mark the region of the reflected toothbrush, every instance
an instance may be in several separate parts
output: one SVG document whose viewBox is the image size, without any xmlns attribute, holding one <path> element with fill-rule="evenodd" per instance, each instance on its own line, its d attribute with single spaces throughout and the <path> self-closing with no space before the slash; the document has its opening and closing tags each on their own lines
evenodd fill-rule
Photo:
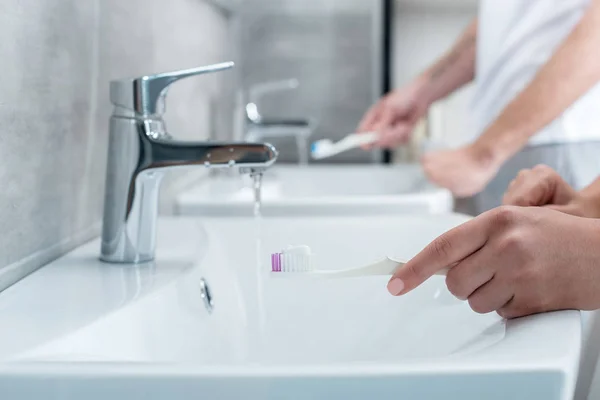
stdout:
<svg viewBox="0 0 600 400">
<path fill-rule="evenodd" d="M 322 159 L 331 157 L 343 152 L 365 145 L 366 145 L 376 142 L 378 138 L 378 132 L 367 132 L 365 133 L 354 133 L 348 135 L 339 141 L 335 143 L 329 139 L 324 139 L 313 142 L 311 146 L 311 155 L 313 159 Z"/>
</svg>

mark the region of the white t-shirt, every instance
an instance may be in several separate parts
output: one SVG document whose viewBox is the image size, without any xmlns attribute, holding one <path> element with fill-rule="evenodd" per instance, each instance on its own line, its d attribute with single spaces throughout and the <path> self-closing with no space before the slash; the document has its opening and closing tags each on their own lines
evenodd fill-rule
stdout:
<svg viewBox="0 0 600 400">
<path fill-rule="evenodd" d="M 583 15 L 591 0 L 480 0 L 477 49 L 476 84 L 473 106 L 476 133 L 481 134 L 485 129 L 534 77 L 537 72 L 549 59 L 557 48 L 571 32 Z M 530 144 L 539 144 L 594 140 L 600 140 L 600 84 L 597 84 L 559 117 L 530 139 Z"/>
</svg>

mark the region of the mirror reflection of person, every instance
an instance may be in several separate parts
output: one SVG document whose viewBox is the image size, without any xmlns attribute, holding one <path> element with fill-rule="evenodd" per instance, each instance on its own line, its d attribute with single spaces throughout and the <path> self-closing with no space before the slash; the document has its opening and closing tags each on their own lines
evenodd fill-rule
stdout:
<svg viewBox="0 0 600 400">
<path fill-rule="evenodd" d="M 417 287 L 437 271 L 450 266 L 446 279 L 448 290 L 458 298 L 467 300 L 474 311 L 481 313 L 496 312 L 504 318 L 514 318 L 542 312 L 567 309 L 588 310 L 600 309 L 600 177 L 582 191 L 577 191 L 560 177 L 558 173 L 547 166 L 540 165 L 520 172 L 512 182 L 503 200 L 505 205 L 484 213 L 438 237 L 394 275 L 388 283 L 388 289 L 392 295 L 403 295 Z"/>
<path fill-rule="evenodd" d="M 459 202 L 459 211 L 477 214 L 499 205 L 508 184 L 520 169 L 543 163 L 557 170 L 571 186 L 580 188 L 588 184 L 600 170 L 600 58 L 600 0 L 481 0 L 478 18 L 472 22 L 451 50 L 437 62 L 404 87 L 394 90 L 379 101 L 365 114 L 358 128 L 360 132 L 375 131 L 381 133 L 376 147 L 393 148 L 408 141 L 415 125 L 433 103 L 473 80 L 476 85 L 472 113 L 476 138 L 468 145 L 457 149 L 427 153 L 422 160 L 425 172 L 433 182 L 452 191 L 457 198 L 469 198 Z"/>
</svg>

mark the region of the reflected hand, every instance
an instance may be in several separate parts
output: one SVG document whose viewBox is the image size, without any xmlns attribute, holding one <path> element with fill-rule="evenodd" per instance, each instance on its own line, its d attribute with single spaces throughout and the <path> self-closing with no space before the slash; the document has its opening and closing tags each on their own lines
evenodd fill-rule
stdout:
<svg viewBox="0 0 600 400">
<path fill-rule="evenodd" d="M 417 80 L 407 87 L 393 91 L 381 99 L 369 109 L 362 119 L 357 129 L 357 132 L 379 132 L 379 140 L 373 145 L 368 147 L 393 148 L 408 142 L 416 124 L 423 117 L 427 111 L 429 104 L 422 92 L 422 86 Z"/>
<path fill-rule="evenodd" d="M 448 189 L 457 197 L 467 197 L 478 193 L 484 189 L 487 184 L 496 174 L 501 165 L 489 155 L 480 150 L 474 145 L 470 145 L 454 150 L 448 150 L 431 152 L 424 155 L 421 161 L 426 175 L 432 182 L 440 186 Z"/>
<path fill-rule="evenodd" d="M 388 285 L 388 290 L 394 295 L 402 295 L 413 290 L 438 271 L 448 266 L 452 266 L 447 274 L 446 283 L 450 292 L 458 298 L 467 300 L 472 309 L 479 313 L 498 312 L 502 317 L 513 318 L 551 310 L 574 309 L 592 310 L 600 307 L 600 227 L 600 220 L 581 218 L 542 208 L 507 207 L 503 206 L 485 213 L 441 235 L 394 274 Z"/>
</svg>

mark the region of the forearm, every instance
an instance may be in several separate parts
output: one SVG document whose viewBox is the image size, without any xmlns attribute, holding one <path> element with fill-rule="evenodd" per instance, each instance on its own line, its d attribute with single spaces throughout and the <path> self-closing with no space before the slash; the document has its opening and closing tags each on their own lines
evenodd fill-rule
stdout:
<svg viewBox="0 0 600 400">
<path fill-rule="evenodd" d="M 474 20 L 463 33 L 451 50 L 433 65 L 417 78 L 422 86 L 423 93 L 429 104 L 446 96 L 467 83 L 474 79 L 475 71 L 476 44 L 477 36 L 477 20 Z"/>
<path fill-rule="evenodd" d="M 559 116 L 572 104 L 600 80 L 600 58 L 595 55 L 600 47 L 600 0 L 594 0 L 579 23 L 550 59 L 540 70 L 532 81 L 504 110 L 482 135 L 476 143 L 485 152 L 490 152 L 492 156 L 507 159 L 518 151 L 527 143 L 528 139 Z"/>
</svg>

